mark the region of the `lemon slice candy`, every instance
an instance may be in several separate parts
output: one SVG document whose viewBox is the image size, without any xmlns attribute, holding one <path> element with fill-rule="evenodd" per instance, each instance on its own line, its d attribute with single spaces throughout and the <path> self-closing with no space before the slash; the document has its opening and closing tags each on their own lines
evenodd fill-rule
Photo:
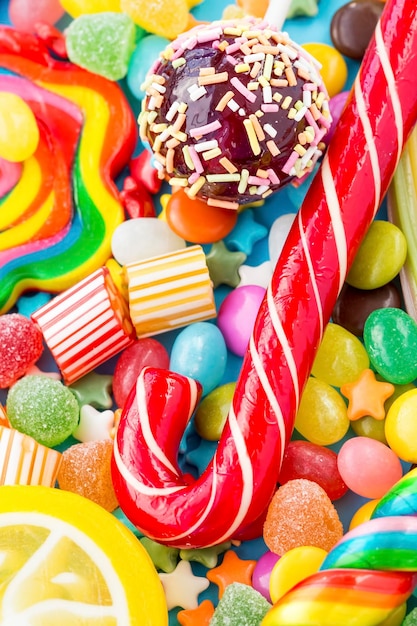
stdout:
<svg viewBox="0 0 417 626">
<path fill-rule="evenodd" d="M 116 518 L 94 503 L 76 494 L 57 489 L 38 486 L 0 486 L 0 623 L 4 626 L 71 626 L 75 623 L 80 626 L 165 626 L 168 622 L 168 613 L 163 588 L 152 561 L 136 537 Z"/>
</svg>

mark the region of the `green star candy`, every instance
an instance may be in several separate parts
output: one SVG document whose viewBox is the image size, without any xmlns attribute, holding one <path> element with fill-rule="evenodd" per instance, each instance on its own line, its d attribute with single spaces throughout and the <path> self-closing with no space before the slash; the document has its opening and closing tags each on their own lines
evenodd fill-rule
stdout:
<svg viewBox="0 0 417 626">
<path fill-rule="evenodd" d="M 239 269 L 247 258 L 245 253 L 237 251 L 230 251 L 226 246 L 223 241 L 218 241 L 213 244 L 209 252 L 206 256 L 206 260 L 209 274 L 215 288 L 221 284 L 224 284 L 235 288 L 240 282 Z"/>
<path fill-rule="evenodd" d="M 70 391 L 74 394 L 80 406 L 88 404 L 96 408 L 100 408 L 107 409 L 111 408 L 113 403 L 112 398 L 109 392 L 111 388 L 113 376 L 111 375 L 103 375 L 91 372 L 74 383 L 69 387 Z"/>
<path fill-rule="evenodd" d="M 318 14 L 317 0 L 292 0 L 287 16 L 287 20 L 288 19 L 296 17 L 307 16 L 312 17 Z"/>
</svg>

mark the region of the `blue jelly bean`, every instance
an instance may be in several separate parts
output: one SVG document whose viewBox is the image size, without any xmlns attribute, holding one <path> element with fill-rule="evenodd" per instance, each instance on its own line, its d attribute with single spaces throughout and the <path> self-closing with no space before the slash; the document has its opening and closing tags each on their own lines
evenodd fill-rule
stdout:
<svg viewBox="0 0 417 626">
<path fill-rule="evenodd" d="M 199 381 L 203 388 L 203 395 L 209 394 L 221 381 L 226 368 L 227 352 L 225 341 L 221 332 L 212 322 L 199 322 L 190 325 L 179 333 L 172 347 L 170 365 L 171 370 Z"/>
<path fill-rule="evenodd" d="M 145 93 L 141 88 L 149 69 L 162 50 L 169 44 L 169 40 L 163 37 L 155 35 L 148 35 L 141 39 L 137 44 L 130 58 L 127 75 L 127 84 L 131 92 L 136 98 L 140 100 L 144 97 Z"/>
</svg>

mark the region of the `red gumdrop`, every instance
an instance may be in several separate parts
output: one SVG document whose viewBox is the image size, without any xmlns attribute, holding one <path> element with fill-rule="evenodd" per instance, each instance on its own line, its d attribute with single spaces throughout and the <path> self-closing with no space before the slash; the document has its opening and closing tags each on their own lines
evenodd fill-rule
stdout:
<svg viewBox="0 0 417 626">
<path fill-rule="evenodd" d="M 166 211 L 166 219 L 168 224 L 175 233 L 187 241 L 194 243 L 206 244 L 216 242 L 222 239 L 229 234 L 236 224 L 237 220 L 237 211 L 208 205 L 205 201 L 199 198 L 190 199 L 183 189 L 178 189 L 170 198 L 167 204 Z"/>
<path fill-rule="evenodd" d="M 50 25 L 55 24 L 64 14 L 64 10 L 59 0 L 11 0 L 9 6 L 9 17 L 11 22 L 17 29 L 28 32 L 33 32 L 37 22 L 44 22 Z"/>
<path fill-rule="evenodd" d="M 43 351 L 43 337 L 41 332 L 35 324 L 35 323 L 21 314 L 15 313 L 0 316 L 0 344 L 1 348 L 0 369 L 0 388 L 8 388 L 24 375 L 27 371 L 40 357 Z"/>
<path fill-rule="evenodd" d="M 114 398 L 118 407 L 123 408 L 127 398 L 141 371 L 146 366 L 151 366 L 166 369 L 169 367 L 169 355 L 163 344 L 152 338 L 144 338 L 138 340 L 123 351 L 118 360 L 115 367 L 112 385 Z"/>
<path fill-rule="evenodd" d="M 348 492 L 348 487 L 342 479 L 337 463 L 337 455 L 333 450 L 317 444 L 301 440 L 296 440 L 289 443 L 285 451 L 279 479 L 280 484 L 284 484 L 291 480 L 303 478 L 315 482 L 320 485 L 332 501 L 339 499 Z"/>
<path fill-rule="evenodd" d="M 153 166 L 151 161 L 152 157 L 151 153 L 145 149 L 141 154 L 130 161 L 129 167 L 131 176 L 139 183 L 143 184 L 148 191 L 153 194 L 158 193 L 162 185 L 162 181 L 158 176 L 157 170 Z"/>
</svg>

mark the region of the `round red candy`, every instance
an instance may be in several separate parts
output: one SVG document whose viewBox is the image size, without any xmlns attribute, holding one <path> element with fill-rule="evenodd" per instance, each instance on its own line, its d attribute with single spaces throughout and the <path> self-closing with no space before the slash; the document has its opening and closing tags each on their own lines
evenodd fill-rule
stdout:
<svg viewBox="0 0 417 626">
<path fill-rule="evenodd" d="M 18 313 L 13 313 L 0 316 L 0 344 L 1 348 L 0 371 L 0 388 L 7 388 L 14 384 L 18 379 L 25 375 L 28 370 L 40 357 L 43 351 L 43 339 L 41 331 L 38 328 L 31 320 Z"/>
<path fill-rule="evenodd" d="M 145 82 L 146 95 L 143 110 L 139 118 L 141 139 L 153 148 L 155 165 L 172 185 L 183 187 L 191 197 L 199 196 L 215 206 L 235 208 L 240 205 L 263 199 L 296 177 L 300 178 L 311 171 L 323 148 L 322 140 L 331 124 L 327 93 L 318 70 L 319 66 L 307 52 L 273 27 L 262 28 L 260 19 L 247 18 L 241 20 L 217 21 L 207 25 L 201 24 L 181 35 L 171 43 L 152 67 Z"/>
</svg>

